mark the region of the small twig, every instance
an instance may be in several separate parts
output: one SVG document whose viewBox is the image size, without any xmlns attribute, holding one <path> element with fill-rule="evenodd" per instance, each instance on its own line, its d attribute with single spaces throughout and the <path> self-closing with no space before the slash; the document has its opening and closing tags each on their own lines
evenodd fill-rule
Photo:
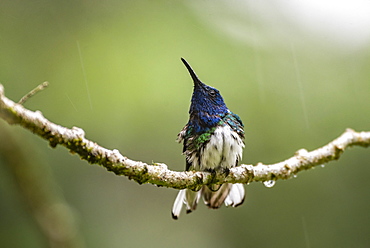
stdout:
<svg viewBox="0 0 370 248">
<path fill-rule="evenodd" d="M 37 93 L 41 91 L 47 87 L 48 87 L 49 83 L 47 82 L 45 82 L 39 85 L 24 96 L 19 100 L 18 104 L 24 104 L 25 100 L 26 101 L 31 97 Z"/>
</svg>

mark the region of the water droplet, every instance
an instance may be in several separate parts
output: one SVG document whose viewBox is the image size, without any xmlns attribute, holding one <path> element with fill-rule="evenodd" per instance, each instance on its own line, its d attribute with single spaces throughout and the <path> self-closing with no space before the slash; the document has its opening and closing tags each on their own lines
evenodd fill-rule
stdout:
<svg viewBox="0 0 370 248">
<path fill-rule="evenodd" d="M 264 181 L 263 183 L 265 187 L 270 188 L 274 186 L 275 185 L 275 181 L 273 180 L 267 180 L 269 181 Z"/>
<path fill-rule="evenodd" d="M 325 166 L 325 164 L 321 164 L 321 167 L 324 168 Z"/>
</svg>

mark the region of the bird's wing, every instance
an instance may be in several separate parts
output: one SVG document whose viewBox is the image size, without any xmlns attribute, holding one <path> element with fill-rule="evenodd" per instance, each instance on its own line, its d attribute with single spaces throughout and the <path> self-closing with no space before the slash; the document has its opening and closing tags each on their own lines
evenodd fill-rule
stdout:
<svg viewBox="0 0 370 248">
<path fill-rule="evenodd" d="M 186 124 L 182 130 L 178 133 L 176 141 L 179 143 L 181 143 L 185 138 L 187 132 L 188 126 L 188 124 Z"/>
<path fill-rule="evenodd" d="M 230 111 L 223 119 L 232 129 L 234 131 L 243 139 L 244 139 L 244 127 L 243 123 L 241 119 L 238 115 L 233 113 Z"/>
</svg>

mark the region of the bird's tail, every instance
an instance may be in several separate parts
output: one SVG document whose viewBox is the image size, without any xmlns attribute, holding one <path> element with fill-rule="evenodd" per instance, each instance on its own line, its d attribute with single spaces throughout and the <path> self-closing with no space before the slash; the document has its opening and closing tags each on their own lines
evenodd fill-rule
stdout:
<svg viewBox="0 0 370 248">
<path fill-rule="evenodd" d="M 189 213 L 196 209 L 199 199 L 202 193 L 202 189 L 196 192 L 193 191 L 188 189 L 182 189 L 184 190 L 180 190 L 175 200 L 172 210 L 172 218 L 177 220 L 184 203 L 186 206 L 186 212 Z"/>
<path fill-rule="evenodd" d="M 186 206 L 186 212 L 189 213 L 195 210 L 197 206 L 199 200 L 202 195 L 205 204 L 210 208 L 216 209 L 220 207 L 223 202 L 227 206 L 237 207 L 243 203 L 245 198 L 245 192 L 243 184 L 234 184 L 226 183 L 221 186 L 217 191 L 214 191 L 207 186 L 203 186 L 202 189 L 197 192 L 192 191 L 188 189 L 184 189 L 179 192 L 175 200 L 172 210 L 172 217 L 176 220 L 179 216 L 184 203 Z"/>
</svg>

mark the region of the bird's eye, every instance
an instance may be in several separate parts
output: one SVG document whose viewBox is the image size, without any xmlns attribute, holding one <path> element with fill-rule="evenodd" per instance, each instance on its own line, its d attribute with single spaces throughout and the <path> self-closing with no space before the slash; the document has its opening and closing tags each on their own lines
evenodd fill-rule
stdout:
<svg viewBox="0 0 370 248">
<path fill-rule="evenodd" d="M 210 90 L 209 93 L 210 96 L 212 97 L 216 96 L 216 91 L 214 90 Z"/>
</svg>

